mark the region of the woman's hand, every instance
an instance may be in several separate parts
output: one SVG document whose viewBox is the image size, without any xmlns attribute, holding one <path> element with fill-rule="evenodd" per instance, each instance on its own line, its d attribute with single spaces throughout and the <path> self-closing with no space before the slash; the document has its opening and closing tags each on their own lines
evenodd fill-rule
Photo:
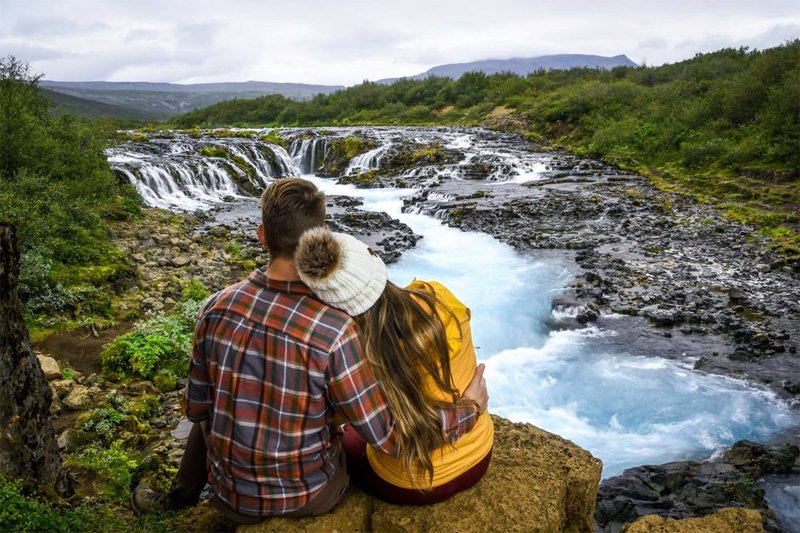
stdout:
<svg viewBox="0 0 800 533">
<path fill-rule="evenodd" d="M 488 402 L 489 398 L 485 380 L 483 376 L 485 368 L 485 364 L 479 364 L 476 369 L 475 375 L 463 394 L 462 398 L 474 401 L 480 407 L 480 413 L 485 412 L 488 406 Z"/>
</svg>

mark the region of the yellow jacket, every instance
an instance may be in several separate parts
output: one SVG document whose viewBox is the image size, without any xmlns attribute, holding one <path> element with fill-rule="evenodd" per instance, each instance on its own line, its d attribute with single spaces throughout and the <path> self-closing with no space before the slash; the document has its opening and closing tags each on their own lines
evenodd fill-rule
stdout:
<svg viewBox="0 0 800 533">
<path fill-rule="evenodd" d="M 445 326 L 454 385 L 462 394 L 473 378 L 477 365 L 477 360 L 471 336 L 470 321 L 471 311 L 453 295 L 448 289 L 438 282 L 424 282 L 415 280 L 407 288 L 412 289 L 433 290 L 437 298 L 453 312 L 457 320 L 446 310 L 436 308 Z M 434 468 L 433 479 L 430 487 L 439 486 L 456 478 L 484 459 L 493 446 L 494 431 L 491 419 L 488 412 L 484 412 L 471 431 L 452 444 L 447 444 L 435 450 L 431 456 Z M 373 469 L 381 478 L 394 485 L 405 488 L 419 488 L 427 483 L 427 475 L 416 479 L 416 487 L 412 485 L 408 473 L 399 459 L 368 446 L 367 453 L 369 462 Z M 426 383 L 427 393 L 431 396 L 447 401 L 451 400 L 450 396 L 439 390 L 431 377 Z"/>
</svg>

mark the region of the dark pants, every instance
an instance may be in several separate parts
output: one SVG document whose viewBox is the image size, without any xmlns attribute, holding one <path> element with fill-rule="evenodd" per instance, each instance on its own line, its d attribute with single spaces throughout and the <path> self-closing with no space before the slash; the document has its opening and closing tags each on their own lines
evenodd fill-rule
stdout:
<svg viewBox="0 0 800 533">
<path fill-rule="evenodd" d="M 356 431 L 349 425 L 345 425 L 343 440 L 343 445 L 347 461 L 348 472 L 354 484 L 360 486 L 365 492 L 391 504 L 400 505 L 427 505 L 441 502 L 446 500 L 458 493 L 474 486 L 484 475 L 488 468 L 492 455 L 491 451 L 477 464 L 456 478 L 429 490 L 421 490 L 399 487 L 384 480 L 370 466 L 366 453 L 366 443 Z"/>
<path fill-rule="evenodd" d="M 196 505 L 207 482 L 207 449 L 201 425 L 196 423 L 192 428 L 188 437 L 185 450 L 168 498 L 169 508 L 179 508 Z M 349 483 L 344 454 L 340 454 L 340 462 L 333 476 L 326 485 L 309 500 L 306 505 L 290 513 L 280 515 L 287 517 L 300 517 L 321 515 L 330 511 L 340 500 Z M 241 514 L 229 506 L 215 495 L 210 503 L 226 518 L 240 524 L 252 524 L 260 522 L 266 518 Z"/>
</svg>

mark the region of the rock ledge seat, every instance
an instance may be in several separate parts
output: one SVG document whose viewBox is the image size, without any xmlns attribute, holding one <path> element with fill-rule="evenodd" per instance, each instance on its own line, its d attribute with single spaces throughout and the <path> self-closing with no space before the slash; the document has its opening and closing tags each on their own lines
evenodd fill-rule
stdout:
<svg viewBox="0 0 800 533">
<path fill-rule="evenodd" d="M 353 488 L 330 514 L 318 517 L 298 519 L 270 518 L 256 525 L 237 528 L 238 533 L 299 532 L 448 532 L 479 533 L 492 531 L 513 532 L 592 532 L 594 508 L 601 472 L 601 462 L 588 452 L 569 441 L 528 424 L 514 423 L 493 415 L 496 432 L 492 463 L 486 475 L 478 485 L 442 503 L 426 507 L 394 506 L 373 498 Z"/>
</svg>

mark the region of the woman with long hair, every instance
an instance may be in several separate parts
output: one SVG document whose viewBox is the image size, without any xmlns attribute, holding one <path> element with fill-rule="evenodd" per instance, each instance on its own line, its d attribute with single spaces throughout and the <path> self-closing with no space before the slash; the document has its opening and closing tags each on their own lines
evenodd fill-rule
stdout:
<svg viewBox="0 0 800 533">
<path fill-rule="evenodd" d="M 491 419 L 485 407 L 462 395 L 478 367 L 470 329 L 470 310 L 439 282 L 414 281 L 404 289 L 388 281 L 386 267 L 376 253 L 352 236 L 331 232 L 324 228 L 314 228 L 302 236 L 295 258 L 300 277 L 320 300 L 349 314 L 355 321 L 366 359 L 381 385 L 395 420 L 398 453 L 394 457 L 368 446 L 354 431 L 345 426 L 343 441 L 351 478 L 368 492 L 390 503 L 419 505 L 439 502 L 476 484 L 485 473 L 490 462 L 494 433 Z M 437 408 L 464 404 L 474 404 L 473 429 L 453 443 L 444 435 Z"/>
</svg>

